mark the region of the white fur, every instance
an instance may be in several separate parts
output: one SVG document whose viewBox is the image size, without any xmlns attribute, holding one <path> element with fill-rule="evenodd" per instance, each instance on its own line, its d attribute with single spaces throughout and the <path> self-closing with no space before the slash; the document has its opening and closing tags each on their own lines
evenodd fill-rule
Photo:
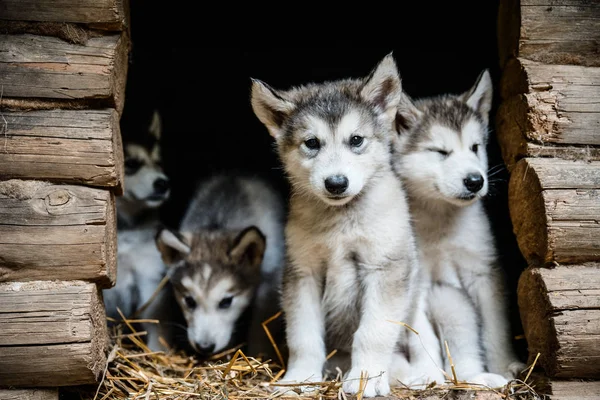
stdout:
<svg viewBox="0 0 600 400">
<path fill-rule="evenodd" d="M 193 270 L 185 267 L 185 261 L 171 266 L 171 271 L 181 267 L 186 276 L 181 280 L 187 290 L 183 292 L 175 290 L 175 295 L 183 311 L 188 327 L 188 338 L 192 346 L 197 348 L 198 343 L 215 344 L 214 353 L 223 350 L 230 343 L 236 322 L 248 307 L 253 307 L 251 325 L 246 339 L 248 343 L 248 355 L 271 354 L 272 346 L 262 327 L 261 323 L 279 311 L 278 292 L 280 287 L 285 245 L 283 232 L 285 217 L 283 199 L 271 186 L 260 178 L 224 174 L 214 176 L 201 183 L 188 208 L 180 226 L 181 236 L 190 239 L 194 235 L 210 235 L 210 231 L 229 232 L 240 232 L 251 226 L 256 227 L 266 239 L 266 246 L 258 272 L 262 278 L 258 285 L 247 290 L 235 288 L 233 270 L 225 271 L 205 260 L 195 276 Z M 187 255 L 191 251 L 196 258 L 203 258 L 172 234 L 167 235 L 164 244 Z M 230 181 L 235 181 L 236 193 L 226 193 L 230 201 L 223 204 L 220 199 L 222 189 L 231 190 Z M 237 246 L 245 249 L 247 244 L 258 238 L 251 230 Z M 230 307 L 225 309 L 219 308 L 219 302 L 228 297 L 234 297 Z M 184 299 L 189 294 L 197 304 L 191 311 L 186 305 Z M 230 258 L 236 259 L 236 249 L 231 249 Z M 200 282 L 208 282 L 210 278 L 212 284 L 208 287 Z M 269 327 L 277 332 L 276 322 Z M 177 243 L 171 243 L 168 239 L 174 239 Z M 212 226 L 218 220 L 218 227 Z"/>
<path fill-rule="evenodd" d="M 463 96 L 445 98 L 445 106 L 452 107 L 459 99 L 471 107 L 478 107 L 479 119 L 471 116 L 466 119 L 459 132 L 451 129 L 452 123 L 444 120 L 432 121 L 428 113 L 428 100 L 419 100 L 419 110 L 408 101 L 404 101 L 402 112 L 408 113 L 414 121 L 429 118 L 426 131 L 404 132 L 404 136 L 413 135 L 410 150 L 405 150 L 410 139 L 400 137 L 395 144 L 399 155 L 395 162 L 395 166 L 406 185 L 418 243 L 420 264 L 428 275 L 429 289 L 423 304 L 419 307 L 415 329 L 422 333 L 424 347 L 414 336 L 410 345 L 411 365 L 400 368 L 400 377 L 416 385 L 440 379 L 439 367 L 450 373 L 444 341 L 448 343 L 459 379 L 500 387 L 516 376 L 516 370 L 522 365 L 514 354 L 510 341 L 503 284 L 500 272 L 496 267 L 495 247 L 490 225 L 482 204 L 479 200 L 487 194 L 487 115 L 491 106 L 491 82 L 488 74 L 484 73 L 474 88 Z M 477 173 L 484 177 L 484 185 L 471 200 L 460 198 L 467 190 L 462 182 L 469 173 Z M 439 154 L 436 150 L 447 151 L 447 155 Z M 473 148 L 474 144 L 480 145 L 476 152 Z M 439 106 L 444 99 L 435 100 Z"/>
<path fill-rule="evenodd" d="M 178 297 L 185 317 L 188 322 L 188 338 L 191 345 L 195 348 L 209 344 L 215 344 L 214 353 L 224 350 L 229 343 L 235 323 L 241 313 L 250 303 L 252 299 L 252 293 L 235 291 L 234 282 L 226 276 L 220 280 L 207 292 L 200 290 L 200 284 L 187 277 L 181 281 L 187 292 Z M 193 296 L 198 305 L 193 309 L 189 309 L 181 299 L 187 295 Z M 232 305 L 226 309 L 219 309 L 219 301 L 233 295 Z M 205 266 L 202 273 L 205 274 L 210 273 L 210 266 Z"/>
<path fill-rule="evenodd" d="M 389 55 L 381 61 L 368 79 L 357 81 L 348 80 L 291 89 L 286 92 L 277 92 L 258 81 L 253 82 L 252 105 L 255 113 L 277 140 L 279 152 L 293 189 L 286 235 L 289 262 L 285 271 L 283 290 L 283 307 L 287 321 L 288 367 L 282 382 L 321 381 L 328 345 L 351 356 L 350 368 L 344 375 L 343 391 L 358 394 L 362 372 L 369 377 L 362 396 L 368 397 L 388 395 L 390 389 L 389 370 L 395 358 L 404 356 L 395 352 L 397 345 L 404 343 L 404 328 L 390 321 L 410 322 L 411 299 L 418 287 L 415 246 L 408 215 L 408 208 L 402 186 L 390 169 L 389 142 L 392 136 L 391 123 L 401 91 L 400 81 L 393 57 Z M 328 100 L 332 92 L 344 89 L 355 93 L 372 113 L 348 103 L 343 114 L 337 104 L 319 103 L 314 108 L 332 110 L 332 117 L 325 121 L 320 113 L 305 112 L 301 116 L 290 117 L 298 100 L 319 102 L 319 95 Z M 348 180 L 348 188 L 336 198 L 332 198 L 324 184 L 326 177 L 343 174 Z M 300 127 L 291 132 L 282 128 L 281 115 L 293 118 L 292 127 Z M 311 138 L 319 139 L 320 146 L 317 150 L 309 148 L 305 141 Z M 365 139 L 360 146 L 350 146 L 350 140 L 355 134 Z"/>
</svg>

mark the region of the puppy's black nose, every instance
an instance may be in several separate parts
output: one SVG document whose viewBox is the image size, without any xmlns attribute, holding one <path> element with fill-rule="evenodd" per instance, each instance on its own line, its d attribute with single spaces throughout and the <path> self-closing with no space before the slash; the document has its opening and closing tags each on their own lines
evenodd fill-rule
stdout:
<svg viewBox="0 0 600 400">
<path fill-rule="evenodd" d="M 475 193 L 477 192 L 483 187 L 484 181 L 483 177 L 478 173 L 470 173 L 463 181 L 465 186 L 470 192 Z"/>
<path fill-rule="evenodd" d="M 204 342 L 196 342 L 196 349 L 198 353 L 205 356 L 210 355 L 211 355 L 215 348 L 215 344 L 214 343 Z"/>
<path fill-rule="evenodd" d="M 337 195 L 342 194 L 348 187 L 349 182 L 346 176 L 340 175 L 335 175 L 329 177 L 325 179 L 325 186 L 328 192 Z"/>
<path fill-rule="evenodd" d="M 160 194 L 164 194 L 165 193 L 169 190 L 170 186 L 169 182 L 167 179 L 163 178 L 158 178 L 153 182 L 153 187 L 156 193 Z"/>
</svg>

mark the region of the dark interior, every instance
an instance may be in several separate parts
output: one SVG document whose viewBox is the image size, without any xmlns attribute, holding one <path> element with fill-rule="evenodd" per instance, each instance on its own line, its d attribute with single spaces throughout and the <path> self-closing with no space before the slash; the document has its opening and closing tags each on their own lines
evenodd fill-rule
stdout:
<svg viewBox="0 0 600 400">
<path fill-rule="evenodd" d="M 255 46 L 232 47 L 218 46 L 216 39 L 229 29 L 224 21 L 216 21 L 218 30 L 196 29 L 196 25 L 206 23 L 210 16 L 195 21 L 196 14 L 186 17 L 186 11 L 155 0 L 131 0 L 132 45 L 122 126 L 124 140 L 147 127 L 153 109 L 157 107 L 163 118 L 162 154 L 165 171 L 172 181 L 173 195 L 161 212 L 166 225 L 176 226 L 197 179 L 215 171 L 237 169 L 270 175 L 283 191 L 287 189 L 269 134 L 253 113 L 249 101 L 250 77 L 257 78 L 284 90 L 292 85 L 366 75 L 388 52 L 393 51 L 400 70 L 405 90 L 414 98 L 450 92 L 459 93 L 469 89 L 483 69 L 488 68 L 497 87 L 500 75 L 496 26 L 498 0 L 455 2 L 443 7 L 429 3 L 398 16 L 392 35 L 356 26 L 356 17 L 348 28 L 354 35 L 364 33 L 359 43 L 381 44 L 379 47 L 351 47 L 337 39 L 345 33 L 339 30 L 330 36 L 323 32 L 318 42 L 307 38 L 306 45 L 317 44 L 323 47 L 297 48 L 285 45 L 287 31 L 276 37 L 277 30 L 286 28 L 273 23 L 271 35 L 240 30 L 236 35 L 244 38 L 249 34 Z M 493 178 L 493 187 L 486 203 L 497 240 L 500 260 L 507 273 L 511 296 L 511 314 L 514 335 L 522 334 L 516 300 L 517 278 L 525 265 L 514 238 L 507 205 L 508 171 L 503 167 Z M 499 102 L 497 89 L 491 121 L 492 132 L 488 149 L 491 168 L 503 163 L 494 134 L 494 115 Z M 520 356 L 526 357 L 526 340 L 515 340 Z M 380 41 L 378 37 L 394 39 L 393 44 Z M 303 29 L 316 27 L 310 22 Z"/>
</svg>

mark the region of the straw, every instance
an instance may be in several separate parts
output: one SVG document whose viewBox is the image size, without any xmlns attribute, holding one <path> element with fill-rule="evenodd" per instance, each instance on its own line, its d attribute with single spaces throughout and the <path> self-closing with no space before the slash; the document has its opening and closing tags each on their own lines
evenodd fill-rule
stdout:
<svg viewBox="0 0 600 400">
<path fill-rule="evenodd" d="M 142 340 L 143 332 L 136 332 L 133 326 L 134 321 L 123 318 L 122 322 L 112 329 L 111 342 L 112 349 L 100 383 L 97 387 L 64 388 L 68 390 L 76 390 L 80 398 L 85 400 L 158 399 L 223 399 L 242 400 L 265 399 L 315 399 L 330 400 L 363 398 L 363 393 L 370 380 L 379 376 L 371 377 L 365 372 L 360 375 L 359 391 L 355 397 L 343 392 L 341 373 L 334 377 L 326 377 L 320 382 L 285 383 L 278 381 L 285 373 L 280 352 L 278 362 L 251 357 L 245 354 L 240 345 L 222 352 L 206 360 L 200 360 L 194 356 L 173 350 L 162 352 L 151 352 Z M 429 398 L 447 398 L 457 391 L 485 392 L 486 399 L 530 400 L 542 398 L 534 392 L 533 385 L 526 383 L 535 365 L 537 357 L 524 380 L 513 380 L 501 391 L 458 380 L 453 367 L 453 380 L 445 384 L 432 383 L 429 387 L 419 390 L 401 386 L 393 387 L 389 396 L 408 399 Z M 264 328 L 281 314 L 277 314 L 263 323 Z M 311 392 L 302 392 L 300 388 L 311 388 Z M 124 328 L 132 333 L 123 334 Z M 450 359 L 449 350 L 446 343 L 446 350 Z"/>
</svg>

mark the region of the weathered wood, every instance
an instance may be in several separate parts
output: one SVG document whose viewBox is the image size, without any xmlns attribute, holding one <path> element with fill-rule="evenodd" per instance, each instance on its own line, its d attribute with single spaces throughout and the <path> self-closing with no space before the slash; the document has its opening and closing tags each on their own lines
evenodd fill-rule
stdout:
<svg viewBox="0 0 600 400">
<path fill-rule="evenodd" d="M 540 159 L 529 158 L 519 161 L 511 173 L 509 184 L 509 208 L 514 231 L 521 251 L 530 265 L 541 265 L 555 261 L 563 263 L 576 263 L 600 260 L 600 162 L 583 162 L 554 159 Z"/>
<path fill-rule="evenodd" d="M 538 362 L 549 376 L 565 378 L 600 378 L 600 301 L 600 263 L 575 266 L 559 266 L 553 269 L 527 269 L 520 277 L 518 288 L 518 299 L 522 322 L 529 349 L 530 364 L 539 351 L 540 355 Z"/>
<path fill-rule="evenodd" d="M 109 107 L 115 107 L 120 113 L 123 108 L 127 62 L 128 40 L 126 34 L 115 34 L 92 38 L 84 46 L 69 43 L 53 37 L 24 34 L 25 35 L 0 35 L 0 72 L 3 97 L 28 98 L 73 99 L 83 100 L 88 99 L 102 100 Z"/>
<path fill-rule="evenodd" d="M 551 154 L 562 158 L 592 160 L 597 158 L 600 150 L 591 146 L 600 146 L 600 78 L 600 68 L 575 66 L 551 65 L 543 65 L 523 59 L 513 59 L 506 65 L 501 82 L 501 94 L 504 99 L 499 108 L 497 115 L 497 133 L 504 160 L 510 170 L 521 157 L 536 156 L 541 147 L 541 154 Z"/>
<path fill-rule="evenodd" d="M 560 380 L 558 381 L 550 381 L 547 386 L 547 390 L 543 392 L 547 396 L 548 400 L 597 400 L 600 396 L 600 381 L 592 381 Z M 542 394 L 539 391 L 538 394 Z"/>
<path fill-rule="evenodd" d="M 59 22 L 67 22 L 85 24 L 98 29 L 115 30 L 123 30 L 126 25 L 126 11 L 122 0 L 0 0 L 0 19 L 18 21 Z"/>
<path fill-rule="evenodd" d="M 53 185 L 45 182 L 33 181 L 9 180 L 0 183 L 0 281 L 21 281 L 55 279 L 69 280 L 78 279 L 94 281 L 105 287 L 113 286 L 116 275 L 116 231 L 114 195 L 110 191 L 71 185 Z"/>
<path fill-rule="evenodd" d="M 511 57 L 520 57 L 549 64 L 572 64 L 592 66 L 600 66 L 600 2 L 587 0 L 503 0 L 500 7 L 498 23 L 499 35 L 500 58 L 502 66 Z"/>
<path fill-rule="evenodd" d="M 0 389 L 0 400 L 58 400 L 59 396 L 58 389 L 49 389 L 41 388 L 39 389 Z"/>
<path fill-rule="evenodd" d="M 33 281 L 31 282 L 12 282 L 0 283 L 0 347 L 9 346 L 40 345 L 78 343 L 92 342 L 97 334 L 103 339 L 102 335 L 106 333 L 106 318 L 102 300 L 98 287 L 94 284 L 81 281 Z"/>
<path fill-rule="evenodd" d="M 97 186 L 104 186 L 114 188 L 118 194 L 122 193 L 123 171 L 123 156 L 120 143 L 119 114 L 113 109 L 105 110 L 62 110 L 19 112 L 2 112 L 4 127 L 0 140 L 0 179 L 18 178 L 23 179 L 37 179 Z"/>
<path fill-rule="evenodd" d="M 12 386 L 59 386 L 95 383 L 104 369 L 108 342 L 105 313 L 100 289 L 94 284 L 78 281 L 37 281 L 35 282 L 20 282 L 0 283 L 0 384 Z"/>
</svg>

